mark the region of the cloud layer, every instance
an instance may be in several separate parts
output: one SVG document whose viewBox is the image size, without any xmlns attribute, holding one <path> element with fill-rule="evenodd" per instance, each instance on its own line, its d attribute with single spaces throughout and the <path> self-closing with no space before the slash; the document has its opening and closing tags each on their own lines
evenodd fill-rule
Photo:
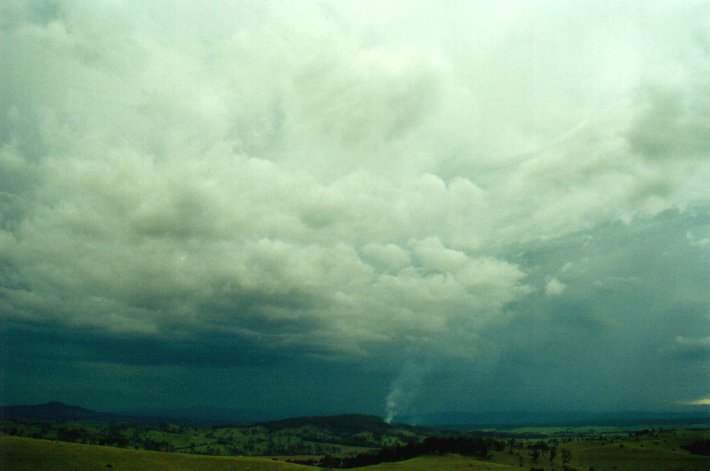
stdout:
<svg viewBox="0 0 710 471">
<path fill-rule="evenodd" d="M 0 58 L 4 77 L 0 89 L 0 310 L 7 325 L 48 325 L 120 338 L 141 338 L 164 342 L 202 341 L 218 334 L 261 351 L 288 351 L 345 359 L 405 355 L 413 349 L 425 349 L 435 356 L 463 359 L 505 357 L 513 340 L 488 334 L 506 326 L 515 338 L 518 326 L 542 316 L 542 305 L 554 311 L 612 285 L 653 283 L 679 305 L 694 304 L 706 321 L 710 299 L 695 288 L 701 282 L 633 271 L 642 281 L 620 275 L 620 252 L 637 266 L 648 256 L 669 273 L 707 276 L 708 188 L 710 174 L 710 11 L 700 3 L 565 4 L 558 2 L 431 4 L 252 3 L 70 2 L 4 2 L 0 8 Z M 643 308 L 619 313 L 619 304 L 591 301 L 590 315 L 567 313 L 571 323 L 641 322 Z M 703 351 L 708 331 L 690 339 L 679 325 L 657 348 L 659 354 Z M 682 223 L 686 239 L 673 238 L 674 257 L 662 260 L 664 248 L 639 244 L 674 229 L 667 217 Z M 709 391 L 698 378 L 696 397 Z M 627 241 L 627 229 L 642 235 Z"/>
</svg>

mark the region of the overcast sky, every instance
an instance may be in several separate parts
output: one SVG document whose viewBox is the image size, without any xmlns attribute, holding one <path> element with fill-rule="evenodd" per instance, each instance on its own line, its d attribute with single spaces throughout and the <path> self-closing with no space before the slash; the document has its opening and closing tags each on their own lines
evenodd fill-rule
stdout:
<svg viewBox="0 0 710 471">
<path fill-rule="evenodd" d="M 28 403 L 59 400 L 105 410 L 206 406 L 312 413 L 351 411 L 397 416 L 447 410 L 670 410 L 710 398 L 710 5 L 707 1 L 267 2 L 5 0 L 0 3 L 0 314 L 2 325 L 0 403 Z"/>
</svg>

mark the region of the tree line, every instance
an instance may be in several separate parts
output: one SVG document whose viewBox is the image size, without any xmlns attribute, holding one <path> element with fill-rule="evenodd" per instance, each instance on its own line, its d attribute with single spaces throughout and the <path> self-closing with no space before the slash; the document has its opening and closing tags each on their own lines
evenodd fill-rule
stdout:
<svg viewBox="0 0 710 471">
<path fill-rule="evenodd" d="M 386 462 L 402 461 L 425 455 L 435 455 L 456 454 L 484 459 L 488 459 L 492 450 L 501 451 L 504 447 L 504 443 L 497 440 L 474 436 L 450 436 L 448 437 L 430 437 L 420 442 L 382 448 L 374 452 L 367 452 L 348 457 L 338 457 L 327 455 L 319 459 L 301 460 L 292 460 L 292 462 L 326 468 L 352 468 L 373 465 Z"/>
</svg>

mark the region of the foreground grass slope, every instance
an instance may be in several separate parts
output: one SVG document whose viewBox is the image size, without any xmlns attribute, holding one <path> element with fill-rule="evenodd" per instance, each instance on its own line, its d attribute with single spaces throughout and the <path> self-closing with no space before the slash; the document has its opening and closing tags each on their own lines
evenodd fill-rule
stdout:
<svg viewBox="0 0 710 471">
<path fill-rule="evenodd" d="M 648 440 L 637 443 L 627 441 L 620 443 L 586 446 L 585 444 L 576 444 L 571 446 L 573 457 L 570 464 L 576 468 L 585 470 L 592 464 L 595 470 L 636 471 L 634 470 L 655 471 L 680 470 L 687 471 L 710 471 L 710 457 L 691 454 L 684 450 L 677 448 L 676 444 L 671 445 L 658 441 Z"/>
<path fill-rule="evenodd" d="M 4 471 L 77 471 L 100 470 L 132 471 L 163 470 L 179 471 L 222 470 L 277 471 L 310 471 L 320 469 L 268 459 L 243 457 L 235 458 L 202 456 L 122 449 L 102 446 L 86 445 L 27 438 L 2 436 L 0 440 L 0 469 Z M 520 468 L 456 456 L 423 456 L 410 460 L 362 468 L 374 471 L 465 471 L 489 470 L 508 471 Z"/>
<path fill-rule="evenodd" d="M 523 468 L 511 465 L 501 464 L 488 461 L 482 461 L 470 458 L 453 455 L 445 456 L 424 456 L 401 462 L 385 463 L 360 469 L 370 471 L 481 471 L 485 470 L 496 471 L 521 471 Z M 527 471 L 528 467 L 523 470 Z"/>
<path fill-rule="evenodd" d="M 298 465 L 261 458 L 236 458 L 203 456 L 122 449 L 102 446 L 86 445 L 27 438 L 3 436 L 0 439 L 0 471 L 72 471 L 97 470 L 138 471 L 168 470 L 179 471 L 224 470 L 279 471 L 314 469 Z"/>
</svg>

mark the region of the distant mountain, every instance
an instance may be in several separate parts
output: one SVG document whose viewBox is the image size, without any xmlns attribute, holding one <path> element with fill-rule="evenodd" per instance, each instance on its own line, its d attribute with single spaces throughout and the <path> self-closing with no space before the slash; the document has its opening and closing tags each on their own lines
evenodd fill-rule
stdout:
<svg viewBox="0 0 710 471">
<path fill-rule="evenodd" d="M 625 411 L 600 413 L 584 412 L 487 412 L 483 413 L 443 412 L 397 417 L 396 423 L 388 424 L 379 416 L 356 414 L 296 417 L 272 420 L 273 413 L 232 409 L 184 409 L 146 413 L 106 413 L 56 401 L 43 404 L 0 406 L 0 420 L 18 420 L 44 422 L 64 421 L 115 422 L 154 424 L 165 422 L 196 426 L 227 425 L 252 425 L 264 427 L 271 433 L 289 429 L 300 429 L 306 427 L 327 431 L 329 435 L 344 437 L 367 431 L 377 436 L 403 432 L 409 430 L 417 434 L 428 434 L 419 427 L 427 427 L 464 430 L 534 426 L 576 426 L 591 425 L 626 426 L 669 426 L 703 424 L 710 424 L 710 411 L 657 412 Z"/>
<path fill-rule="evenodd" d="M 0 407 L 0 418 L 6 420 L 47 421 L 107 421 L 116 419 L 120 417 L 110 414 L 95 411 L 78 406 L 65 404 L 57 401 L 34 405 L 16 405 Z"/>
<path fill-rule="evenodd" d="M 159 423 L 166 422 L 200 426 L 230 424 L 228 425 L 255 426 L 264 427 L 270 432 L 308 427 L 326 430 L 331 434 L 338 436 L 349 435 L 366 431 L 380 435 L 403 428 L 412 429 L 416 427 L 406 425 L 396 426 L 385 423 L 381 417 L 361 414 L 345 414 L 330 416 L 317 416 L 299 417 L 271 420 L 267 413 L 259 415 L 255 412 L 242 412 L 226 408 L 222 414 L 219 410 L 181 409 L 147 414 L 124 413 L 118 414 L 94 411 L 86 408 L 55 401 L 47 403 L 34 405 L 14 405 L 0 407 L 0 419 L 46 422 L 63 421 L 113 422 Z"/>
<path fill-rule="evenodd" d="M 113 413 L 101 412 L 74 405 L 70 405 L 56 401 L 34 405 L 13 405 L 0 407 L 0 420 L 15 420 L 45 422 L 66 421 L 107 422 L 114 422 L 150 424 L 155 424 L 166 422 L 200 426 L 235 422 L 228 418 L 219 419 L 216 413 L 212 416 L 202 416 L 196 413 L 192 414 L 181 415 L 179 410 L 172 413 L 149 414 L 121 413 Z"/>
<path fill-rule="evenodd" d="M 228 406 L 226 407 L 189 407 L 156 409 L 141 411 L 131 411 L 121 412 L 119 415 L 133 417 L 149 417 L 158 418 L 164 421 L 176 422 L 187 424 L 215 424 L 248 425 L 260 422 L 275 420 L 294 416 L 286 412 L 276 412 L 268 410 L 248 409 L 242 409 Z"/>
<path fill-rule="evenodd" d="M 390 424 L 385 422 L 382 417 L 358 414 L 343 414 L 331 416 L 321 416 L 299 417 L 254 424 L 251 428 L 263 431 L 267 437 L 298 437 L 305 442 L 316 444 L 327 444 L 345 446 L 354 446 L 370 448 L 376 448 L 395 443 L 408 443 L 439 434 L 435 430 L 403 424 Z"/>
</svg>

